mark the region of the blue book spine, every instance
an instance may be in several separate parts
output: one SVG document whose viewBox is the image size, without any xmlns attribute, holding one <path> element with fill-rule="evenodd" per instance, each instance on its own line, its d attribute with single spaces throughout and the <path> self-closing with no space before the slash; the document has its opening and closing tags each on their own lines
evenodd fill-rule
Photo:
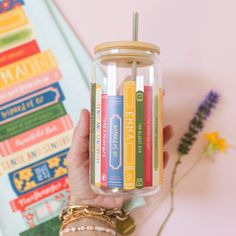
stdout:
<svg viewBox="0 0 236 236">
<path fill-rule="evenodd" d="M 108 137 L 109 143 L 108 148 L 109 152 L 108 169 L 108 188 L 123 188 L 123 96 L 108 96 Z"/>
</svg>

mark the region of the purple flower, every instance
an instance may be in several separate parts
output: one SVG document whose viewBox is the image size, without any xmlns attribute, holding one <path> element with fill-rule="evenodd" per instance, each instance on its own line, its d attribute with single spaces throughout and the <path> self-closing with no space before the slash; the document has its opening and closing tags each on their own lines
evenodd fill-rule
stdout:
<svg viewBox="0 0 236 236">
<path fill-rule="evenodd" d="M 196 139 L 197 134 L 203 129 L 204 125 L 204 123 L 211 113 L 212 109 L 215 108 L 215 107 L 219 100 L 219 95 L 218 93 L 214 91 L 210 91 L 203 101 L 201 103 L 196 112 L 194 116 L 190 122 L 188 130 L 183 136 L 179 145 L 178 150 L 179 154 L 182 155 L 187 155 L 190 150 L 193 144 Z"/>
</svg>

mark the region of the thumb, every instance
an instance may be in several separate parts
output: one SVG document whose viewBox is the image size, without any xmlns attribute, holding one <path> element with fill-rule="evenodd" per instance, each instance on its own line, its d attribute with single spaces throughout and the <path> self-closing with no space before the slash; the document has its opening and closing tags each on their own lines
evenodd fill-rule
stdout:
<svg viewBox="0 0 236 236">
<path fill-rule="evenodd" d="M 81 112 L 80 116 L 80 120 L 74 131 L 71 148 L 67 156 L 68 169 L 74 165 L 78 166 L 85 162 L 88 159 L 89 155 L 89 133 L 90 115 L 89 111 L 87 109 L 83 109 Z"/>
</svg>

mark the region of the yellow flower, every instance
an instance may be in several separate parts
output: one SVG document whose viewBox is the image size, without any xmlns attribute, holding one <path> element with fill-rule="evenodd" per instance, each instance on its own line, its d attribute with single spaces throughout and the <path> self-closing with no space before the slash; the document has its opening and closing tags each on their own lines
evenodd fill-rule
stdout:
<svg viewBox="0 0 236 236">
<path fill-rule="evenodd" d="M 59 168 L 55 170 L 54 177 L 59 177 L 65 174 L 67 174 L 67 169 L 63 167 L 59 167 Z"/>
<path fill-rule="evenodd" d="M 26 191 L 31 189 L 37 186 L 35 182 L 36 181 L 29 181 L 31 182 L 26 182 L 24 190 Z"/>
<path fill-rule="evenodd" d="M 18 179 L 19 178 L 14 178 L 14 182 L 16 187 L 18 190 L 22 189 L 23 183 L 23 181 Z"/>
<path fill-rule="evenodd" d="M 60 162 L 60 158 L 59 157 L 55 157 L 47 161 L 49 165 L 49 168 L 52 169 L 55 167 L 58 167 Z"/>
<path fill-rule="evenodd" d="M 19 173 L 19 178 L 22 180 L 29 181 L 33 175 L 32 169 L 31 168 L 27 168 L 29 169 L 21 170 Z"/>
<path fill-rule="evenodd" d="M 217 144 L 218 140 L 219 134 L 218 132 L 215 132 L 211 133 L 206 133 L 206 135 L 205 135 L 208 142 L 213 144 Z"/>
<path fill-rule="evenodd" d="M 206 133 L 205 136 L 208 142 L 208 147 L 210 144 L 210 148 L 213 150 L 218 151 L 225 152 L 226 150 L 229 146 L 226 142 L 227 141 L 223 138 L 219 138 L 219 134 L 218 132 L 215 132 L 211 133 Z"/>
<path fill-rule="evenodd" d="M 218 147 L 221 152 L 225 152 L 226 150 L 229 146 L 226 142 L 226 141 L 223 137 L 221 140 L 220 138 L 217 144 Z"/>
</svg>

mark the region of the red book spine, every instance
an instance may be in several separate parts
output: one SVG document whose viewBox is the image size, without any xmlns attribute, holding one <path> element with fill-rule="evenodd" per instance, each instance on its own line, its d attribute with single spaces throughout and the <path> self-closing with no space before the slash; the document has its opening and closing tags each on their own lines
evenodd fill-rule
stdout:
<svg viewBox="0 0 236 236">
<path fill-rule="evenodd" d="M 152 155 L 153 155 L 152 151 L 153 147 L 153 143 L 152 136 L 153 136 L 152 125 L 153 117 L 152 119 L 153 107 L 153 90 L 152 86 L 144 86 L 144 186 L 147 187 L 152 186 L 152 165 L 153 167 L 152 160 Z"/>
<path fill-rule="evenodd" d="M 35 40 L 30 42 L 19 46 L 4 52 L 0 53 L 0 67 L 2 67 L 17 61 L 28 57 L 38 53 L 40 52 L 40 50 L 36 41 Z"/>
<path fill-rule="evenodd" d="M 108 142 L 108 95 L 106 94 L 102 94 L 102 105 L 101 124 L 101 185 L 103 188 L 107 188 L 108 184 Z"/>
</svg>

